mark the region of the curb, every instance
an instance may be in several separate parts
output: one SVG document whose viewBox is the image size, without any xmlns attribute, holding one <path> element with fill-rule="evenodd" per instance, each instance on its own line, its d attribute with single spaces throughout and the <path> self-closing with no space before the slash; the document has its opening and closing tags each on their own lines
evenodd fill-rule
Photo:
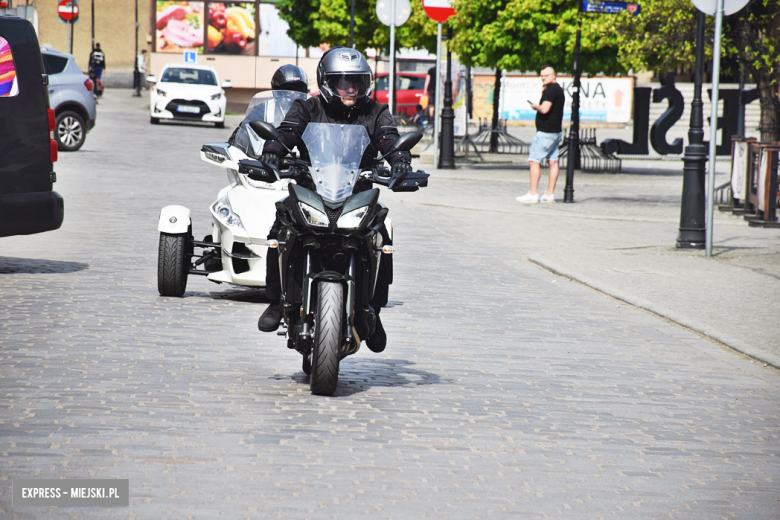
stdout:
<svg viewBox="0 0 780 520">
<path fill-rule="evenodd" d="M 579 275 L 570 270 L 555 263 L 541 258 L 541 253 L 529 255 L 528 260 L 533 263 L 554 274 L 574 280 L 600 292 L 633 306 L 641 308 L 705 336 L 738 352 L 780 370 L 780 357 L 753 347 L 738 339 L 730 336 L 681 314 L 666 308 L 662 308 L 650 302 L 614 288 L 588 277 Z"/>
</svg>

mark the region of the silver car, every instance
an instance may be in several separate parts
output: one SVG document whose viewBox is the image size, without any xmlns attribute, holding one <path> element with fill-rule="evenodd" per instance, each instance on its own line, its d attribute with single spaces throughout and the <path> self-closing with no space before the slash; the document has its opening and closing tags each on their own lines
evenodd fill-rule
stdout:
<svg viewBox="0 0 780 520">
<path fill-rule="evenodd" d="M 55 112 L 56 121 L 55 136 L 60 151 L 76 151 L 84 144 L 88 132 L 94 127 L 96 118 L 96 103 L 93 93 L 94 86 L 92 80 L 81 71 L 76 63 L 73 55 L 63 53 L 44 46 L 41 50 L 45 69 L 49 79 L 48 87 L 50 106 Z"/>
</svg>

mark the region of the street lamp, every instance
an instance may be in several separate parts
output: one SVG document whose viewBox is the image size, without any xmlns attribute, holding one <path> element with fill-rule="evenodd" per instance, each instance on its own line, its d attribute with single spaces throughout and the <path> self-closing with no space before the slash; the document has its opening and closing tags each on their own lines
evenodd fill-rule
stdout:
<svg viewBox="0 0 780 520">
<path fill-rule="evenodd" d="M 444 88 L 444 106 L 441 117 L 441 151 L 440 168 L 445 169 L 455 169 L 454 154 L 454 111 L 452 107 L 452 89 L 451 66 L 451 56 L 450 43 L 452 40 L 452 27 L 448 22 L 447 35 L 448 46 L 447 51 L 447 59 L 446 76 Z"/>
<path fill-rule="evenodd" d="M 577 27 L 574 55 L 573 73 L 574 79 L 571 114 L 571 123 L 568 146 L 566 179 L 563 203 L 574 203 L 573 193 L 574 195 L 573 183 L 575 166 L 579 166 L 579 122 L 580 88 L 581 84 L 580 77 L 580 58 L 581 36 L 582 8 L 582 0 L 578 0 Z"/>
<path fill-rule="evenodd" d="M 704 249 L 706 244 L 705 197 L 705 165 L 707 161 L 707 150 L 703 143 L 704 132 L 703 125 L 702 77 L 704 55 L 704 44 L 705 14 L 698 10 L 697 15 L 696 49 L 695 58 L 694 83 L 694 98 L 691 104 L 691 113 L 688 137 L 689 144 L 685 148 L 683 160 L 684 164 L 680 225 L 676 245 L 677 249 Z"/>
</svg>

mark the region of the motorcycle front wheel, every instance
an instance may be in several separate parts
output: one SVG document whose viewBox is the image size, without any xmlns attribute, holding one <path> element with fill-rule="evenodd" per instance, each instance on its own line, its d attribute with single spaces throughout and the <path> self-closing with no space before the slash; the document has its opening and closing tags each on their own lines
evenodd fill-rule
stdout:
<svg viewBox="0 0 780 520">
<path fill-rule="evenodd" d="M 158 252 L 158 292 L 163 296 L 172 296 L 181 297 L 185 292 L 187 283 L 189 258 L 188 253 L 187 234 L 173 234 L 161 233 Z"/>
<path fill-rule="evenodd" d="M 318 288 L 317 310 L 315 317 L 315 338 L 313 347 L 311 364 L 310 387 L 313 394 L 318 395 L 332 395 L 337 388 L 339 367 L 339 346 L 341 341 L 343 310 L 343 287 L 340 283 L 334 282 L 319 281 Z"/>
</svg>

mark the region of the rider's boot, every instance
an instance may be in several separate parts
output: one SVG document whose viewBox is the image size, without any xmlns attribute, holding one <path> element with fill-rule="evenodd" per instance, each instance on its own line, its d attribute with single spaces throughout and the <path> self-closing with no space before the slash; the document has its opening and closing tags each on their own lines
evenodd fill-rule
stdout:
<svg viewBox="0 0 780 520">
<path fill-rule="evenodd" d="M 281 322 L 282 316 L 282 306 L 280 302 L 276 302 L 269 305 L 268 307 L 260 317 L 258 321 L 258 330 L 265 332 L 272 332 L 277 330 Z"/>
<path fill-rule="evenodd" d="M 387 337 L 380 318 L 377 313 L 375 328 L 373 333 L 366 341 L 368 348 L 372 351 L 376 353 L 382 352 L 385 349 L 387 341 Z"/>
</svg>

